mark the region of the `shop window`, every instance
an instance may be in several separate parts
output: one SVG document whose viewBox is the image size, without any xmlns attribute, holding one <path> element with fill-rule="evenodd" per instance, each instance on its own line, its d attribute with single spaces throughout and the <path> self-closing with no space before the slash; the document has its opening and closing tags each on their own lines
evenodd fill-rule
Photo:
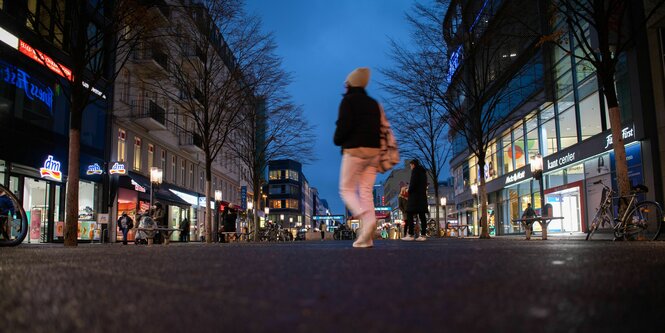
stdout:
<svg viewBox="0 0 665 333">
<path fill-rule="evenodd" d="M 148 170 L 152 167 L 154 166 L 154 145 L 152 144 L 148 144 Z"/>
<path fill-rule="evenodd" d="M 503 174 L 511 173 L 514 169 L 511 134 L 509 133 L 501 139 L 502 158 L 503 166 L 502 171 L 503 169 Z"/>
<path fill-rule="evenodd" d="M 578 142 L 577 137 L 577 128 L 575 108 L 572 107 L 559 114 L 560 139 L 561 145 L 561 149 L 564 149 L 573 145 Z"/>
<path fill-rule="evenodd" d="M 585 179 L 584 170 L 584 165 L 582 164 L 577 164 L 579 165 L 572 166 L 566 169 L 566 183 L 570 183 L 578 181 L 583 180 Z"/>
<path fill-rule="evenodd" d="M 525 148 L 524 141 L 523 128 L 520 126 L 514 130 L 513 135 L 513 147 L 512 151 L 513 155 L 513 158 L 515 162 L 515 169 L 519 169 L 525 165 Z"/>
<path fill-rule="evenodd" d="M 564 177 L 564 172 L 563 170 L 560 170 L 549 173 L 546 178 L 547 180 L 547 188 L 551 188 L 564 185 L 566 183 Z"/>
<path fill-rule="evenodd" d="M 526 130 L 527 132 L 525 140 L 526 148 L 526 153 L 527 153 L 525 158 L 528 160 L 533 156 L 538 155 L 539 151 L 538 124 L 537 117 L 533 115 L 526 123 Z"/>
<path fill-rule="evenodd" d="M 117 160 L 120 162 L 124 162 L 126 158 L 126 134 L 125 130 L 119 128 L 118 133 L 118 145 Z"/>
<path fill-rule="evenodd" d="M 469 171 L 470 179 L 469 177 L 470 184 L 474 184 L 479 183 L 478 174 L 478 170 L 477 159 L 476 157 L 472 157 L 469 161 Z"/>
<path fill-rule="evenodd" d="M 90 240 L 100 237 L 95 234 L 97 227 L 96 216 L 98 207 L 97 202 L 98 186 L 96 183 L 84 181 L 79 181 L 79 205 L 78 220 L 79 224 L 78 229 L 78 239 L 83 240 Z"/>
<path fill-rule="evenodd" d="M 142 143 L 141 138 L 137 137 L 135 137 L 134 154 L 133 158 L 134 160 L 133 167 L 134 165 L 134 170 L 139 171 L 141 170 L 141 147 Z"/>
</svg>

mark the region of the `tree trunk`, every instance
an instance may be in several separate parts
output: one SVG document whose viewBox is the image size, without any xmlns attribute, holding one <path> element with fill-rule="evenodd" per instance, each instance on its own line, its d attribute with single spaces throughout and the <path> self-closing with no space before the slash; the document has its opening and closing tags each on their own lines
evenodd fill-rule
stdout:
<svg viewBox="0 0 665 333">
<path fill-rule="evenodd" d="M 260 210 L 260 204 L 259 204 L 262 199 L 262 197 L 256 193 L 261 193 L 260 182 L 255 181 L 253 182 L 254 200 L 254 205 L 255 209 L 259 208 Z M 260 222 L 258 216 L 258 214 L 254 214 L 253 228 L 252 233 L 252 239 L 256 242 L 260 241 L 259 240 L 259 226 Z M 267 215 L 265 218 L 267 219 Z"/>
<path fill-rule="evenodd" d="M 214 228 L 213 222 L 214 220 L 212 214 L 214 213 L 216 216 L 217 211 L 210 206 L 210 199 L 212 196 L 212 183 L 211 181 L 212 177 L 212 173 L 211 166 L 212 162 L 207 155 L 205 164 L 206 166 L 205 194 L 206 200 L 205 233 L 206 243 L 213 243 L 213 226 Z"/>
<path fill-rule="evenodd" d="M 480 205 L 481 207 L 481 230 L 480 239 L 489 239 L 491 238 L 489 233 L 487 212 L 488 202 L 485 179 L 481 172 L 479 191 L 479 197 L 481 201 Z"/>
<path fill-rule="evenodd" d="M 80 138 L 80 129 L 71 128 L 69 132 L 69 141 L 68 164 L 67 178 L 66 195 L 66 209 L 65 220 L 64 245 L 75 247 L 78 243 L 78 230 L 79 190 Z"/>
<path fill-rule="evenodd" d="M 620 110 L 619 106 L 609 107 L 610 125 L 612 134 L 613 148 L 615 156 L 616 173 L 618 188 L 620 196 L 626 196 L 630 194 L 630 184 L 628 174 L 625 146 L 622 134 L 622 128 Z M 625 204 L 621 199 L 620 202 L 619 213 L 622 214 L 625 209 Z"/>
</svg>

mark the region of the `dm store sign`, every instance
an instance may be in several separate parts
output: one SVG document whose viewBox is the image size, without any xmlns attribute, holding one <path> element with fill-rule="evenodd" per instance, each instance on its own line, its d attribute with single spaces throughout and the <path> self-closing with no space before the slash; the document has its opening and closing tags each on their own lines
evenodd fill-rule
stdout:
<svg viewBox="0 0 665 333">
<path fill-rule="evenodd" d="M 53 155 L 49 155 L 45 161 L 42 168 L 40 168 L 40 174 L 42 178 L 51 179 L 57 181 L 62 181 L 61 164 L 59 161 L 53 159 Z"/>
</svg>

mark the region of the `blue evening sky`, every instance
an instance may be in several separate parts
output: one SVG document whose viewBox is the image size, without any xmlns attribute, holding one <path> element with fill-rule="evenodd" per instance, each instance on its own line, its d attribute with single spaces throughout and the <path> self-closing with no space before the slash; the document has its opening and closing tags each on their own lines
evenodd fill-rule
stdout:
<svg viewBox="0 0 665 333">
<path fill-rule="evenodd" d="M 319 190 L 321 198 L 328 200 L 333 214 L 344 214 L 344 206 L 338 194 L 339 167 L 341 160 L 340 149 L 332 143 L 339 103 L 344 90 L 343 83 L 348 73 L 357 67 L 371 67 L 372 77 L 367 89 L 369 94 L 381 101 L 382 95 L 377 82 L 383 79 L 377 68 L 389 66 L 388 48 L 388 36 L 405 42 L 408 38 L 408 25 L 403 17 L 413 4 L 412 0 L 246 0 L 248 12 L 256 14 L 262 18 L 265 31 L 273 32 L 278 46 L 278 54 L 283 58 L 285 69 L 293 74 L 295 80 L 289 89 L 296 103 L 304 106 L 306 117 L 317 126 L 315 136 L 317 161 L 304 165 L 303 172 L 311 185 Z M 386 176 L 379 175 L 380 180 Z"/>
</svg>

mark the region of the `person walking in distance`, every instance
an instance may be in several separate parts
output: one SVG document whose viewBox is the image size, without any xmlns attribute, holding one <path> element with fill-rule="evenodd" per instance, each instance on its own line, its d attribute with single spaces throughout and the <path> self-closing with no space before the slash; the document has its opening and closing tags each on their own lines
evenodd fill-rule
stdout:
<svg viewBox="0 0 665 333">
<path fill-rule="evenodd" d="M 417 241 L 425 241 L 427 228 L 426 215 L 428 206 L 427 201 L 427 175 L 426 170 L 422 167 L 416 158 L 409 163 L 412 171 L 408 190 L 407 211 L 407 218 L 406 222 L 408 234 L 401 239 L 409 242 L 415 239 Z M 420 232 L 420 236 L 414 239 L 414 219 L 417 214 L 421 223 Z"/>
<path fill-rule="evenodd" d="M 352 247 L 358 248 L 368 248 L 373 246 L 373 237 L 376 227 L 376 221 L 372 191 L 376 176 L 379 161 L 380 147 L 381 119 L 382 109 L 378 102 L 368 95 L 365 88 L 369 82 L 370 76 L 369 68 L 362 67 L 354 70 L 347 77 L 345 82 L 346 90 L 340 105 L 338 118 L 334 135 L 334 144 L 342 147 L 342 159 L 340 171 L 339 191 L 341 197 L 354 216 L 361 220 L 360 232 Z"/>
<path fill-rule="evenodd" d="M 403 186 L 400 191 L 400 193 L 398 197 L 398 207 L 402 215 L 402 219 L 405 219 L 407 214 L 406 210 L 408 198 L 408 188 L 405 186 Z M 404 228 L 403 235 L 401 236 L 406 236 L 407 234 L 407 228 Z"/>
<path fill-rule="evenodd" d="M 189 221 L 187 217 L 186 217 L 181 221 L 180 226 L 180 241 L 183 242 L 189 242 L 190 225 Z"/>
<path fill-rule="evenodd" d="M 126 212 L 123 211 L 117 223 L 121 231 L 123 236 L 123 240 L 122 243 L 123 245 L 127 245 L 127 237 L 129 230 L 133 228 L 133 222 L 132 218 L 128 216 Z"/>
<path fill-rule="evenodd" d="M 15 209 L 14 205 L 12 201 L 6 194 L 4 190 L 0 189 L 0 232 L 5 240 L 7 241 L 11 239 L 11 230 L 10 225 L 12 220 L 15 213 Z"/>
<path fill-rule="evenodd" d="M 322 242 L 325 238 L 325 231 L 327 226 L 325 221 L 321 221 L 319 228 L 320 230 L 321 236 L 321 240 Z"/>
</svg>

